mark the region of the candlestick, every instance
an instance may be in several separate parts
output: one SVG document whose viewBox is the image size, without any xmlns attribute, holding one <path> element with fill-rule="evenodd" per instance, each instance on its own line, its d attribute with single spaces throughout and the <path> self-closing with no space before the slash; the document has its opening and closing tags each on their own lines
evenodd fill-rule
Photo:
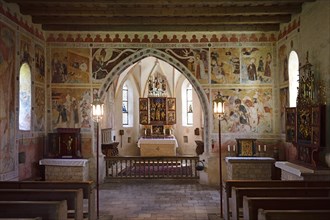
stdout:
<svg viewBox="0 0 330 220">
<path fill-rule="evenodd" d="M 234 144 L 233 146 L 233 150 L 235 153 L 236 149 L 236 146 Z"/>
<path fill-rule="evenodd" d="M 230 145 L 228 145 L 228 152 L 230 152 Z"/>
<path fill-rule="evenodd" d="M 265 144 L 264 146 L 264 151 L 265 153 L 267 148 Z"/>
<path fill-rule="evenodd" d="M 261 149 L 260 145 L 258 145 L 258 146 L 258 150 L 260 153 Z"/>
</svg>

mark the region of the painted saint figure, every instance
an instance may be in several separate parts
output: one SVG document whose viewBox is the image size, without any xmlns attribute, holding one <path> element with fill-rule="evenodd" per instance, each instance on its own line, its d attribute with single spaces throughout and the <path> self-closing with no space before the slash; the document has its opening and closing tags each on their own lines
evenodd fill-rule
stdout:
<svg viewBox="0 0 330 220">
<path fill-rule="evenodd" d="M 270 77 L 271 75 L 271 67 L 272 57 L 270 53 L 267 53 L 265 68 L 264 76 Z"/>
<path fill-rule="evenodd" d="M 251 58 L 250 63 L 247 68 L 248 75 L 248 79 L 251 80 L 257 80 L 257 72 L 255 64 L 255 58 Z"/>
</svg>

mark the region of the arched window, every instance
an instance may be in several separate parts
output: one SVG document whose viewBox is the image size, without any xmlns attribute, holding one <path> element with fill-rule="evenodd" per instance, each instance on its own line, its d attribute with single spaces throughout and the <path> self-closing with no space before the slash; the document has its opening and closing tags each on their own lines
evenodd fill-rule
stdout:
<svg viewBox="0 0 330 220">
<path fill-rule="evenodd" d="M 26 131 L 32 130 L 31 129 L 31 71 L 30 67 L 27 63 L 23 63 L 20 69 L 19 78 L 19 130 Z"/>
<path fill-rule="evenodd" d="M 182 87 L 182 113 L 183 125 L 188 126 L 192 126 L 193 124 L 193 100 L 192 85 L 187 81 L 189 80 L 185 80 Z"/>
<path fill-rule="evenodd" d="M 289 103 L 290 107 L 296 107 L 296 103 L 298 91 L 299 83 L 299 59 L 297 54 L 295 51 L 291 51 L 289 57 L 288 65 L 289 77 Z"/>
<path fill-rule="evenodd" d="M 128 107 L 129 107 L 128 102 L 128 92 L 129 92 L 127 84 L 126 83 L 123 85 L 122 92 L 122 121 L 123 125 L 127 125 L 129 124 L 129 120 Z"/>
</svg>

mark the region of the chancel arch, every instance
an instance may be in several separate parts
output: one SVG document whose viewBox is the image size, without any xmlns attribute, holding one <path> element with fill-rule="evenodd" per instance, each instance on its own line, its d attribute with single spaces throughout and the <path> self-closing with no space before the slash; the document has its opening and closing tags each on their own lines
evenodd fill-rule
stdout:
<svg viewBox="0 0 330 220">
<path fill-rule="evenodd" d="M 147 48 L 138 51 L 134 53 L 127 57 L 119 63 L 112 69 L 104 80 L 100 88 L 99 95 L 103 99 L 108 89 L 111 85 L 117 78 L 121 74 L 133 66 L 141 60 L 148 57 L 154 57 L 168 63 L 178 70 L 187 79 L 194 89 L 200 101 L 201 108 L 203 109 L 202 113 L 203 115 L 204 135 L 203 137 L 206 148 L 206 152 L 208 152 L 210 128 L 212 116 L 210 112 L 209 101 L 204 90 L 195 77 L 188 68 L 175 58 L 172 56 L 162 51 L 155 49 L 151 48 Z"/>
</svg>

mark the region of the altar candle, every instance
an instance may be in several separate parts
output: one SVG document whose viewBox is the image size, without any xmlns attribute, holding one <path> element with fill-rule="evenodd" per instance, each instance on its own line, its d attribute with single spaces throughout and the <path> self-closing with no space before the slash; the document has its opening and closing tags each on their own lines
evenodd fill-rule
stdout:
<svg viewBox="0 0 330 220">
<path fill-rule="evenodd" d="M 236 146 L 234 144 L 233 146 L 233 150 L 235 153 L 236 149 Z"/>
<path fill-rule="evenodd" d="M 258 150 L 260 153 L 261 149 L 260 145 L 258 145 L 258 146 Z"/>
<path fill-rule="evenodd" d="M 264 152 L 265 150 L 265 153 L 267 148 L 265 144 L 264 146 Z"/>
<path fill-rule="evenodd" d="M 228 152 L 230 152 L 230 145 L 228 145 Z"/>
</svg>

